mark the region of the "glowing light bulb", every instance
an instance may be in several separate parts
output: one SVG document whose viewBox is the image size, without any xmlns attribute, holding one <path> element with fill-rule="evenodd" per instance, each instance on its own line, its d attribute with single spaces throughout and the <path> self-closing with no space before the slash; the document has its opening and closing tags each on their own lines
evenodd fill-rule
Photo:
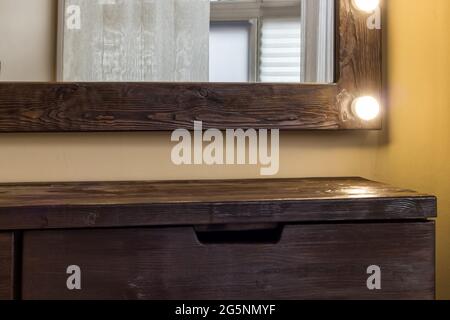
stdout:
<svg viewBox="0 0 450 320">
<path fill-rule="evenodd" d="M 375 98 L 368 96 L 364 96 L 358 98 L 353 101 L 352 108 L 354 114 L 359 118 L 365 121 L 369 121 L 373 120 L 379 116 L 381 109 L 379 102 Z"/>
<path fill-rule="evenodd" d="M 372 12 L 376 9 L 377 9 L 380 4 L 380 0 L 353 0 L 353 3 L 356 8 L 362 11 L 368 12 Z"/>
</svg>

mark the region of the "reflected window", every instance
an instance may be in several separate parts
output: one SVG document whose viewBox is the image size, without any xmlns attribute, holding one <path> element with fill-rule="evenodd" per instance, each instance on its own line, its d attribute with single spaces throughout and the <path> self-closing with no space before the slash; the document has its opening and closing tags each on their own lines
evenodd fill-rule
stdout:
<svg viewBox="0 0 450 320">
<path fill-rule="evenodd" d="M 219 22 L 211 23 L 210 30 L 210 44 L 209 67 L 209 80 L 212 82 L 247 82 L 251 80 L 250 61 L 250 57 L 251 51 L 250 47 L 251 29 L 251 22 L 233 22 Z"/>
<path fill-rule="evenodd" d="M 260 48 L 260 67 L 259 78 L 260 82 L 301 82 L 301 24 L 299 18 L 288 18 L 264 18 L 262 22 Z"/>
</svg>

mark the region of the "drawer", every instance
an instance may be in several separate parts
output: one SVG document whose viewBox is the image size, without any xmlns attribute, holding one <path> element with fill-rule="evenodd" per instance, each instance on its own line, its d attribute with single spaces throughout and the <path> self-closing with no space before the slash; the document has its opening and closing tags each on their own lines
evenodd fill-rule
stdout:
<svg viewBox="0 0 450 320">
<path fill-rule="evenodd" d="M 329 224 L 286 225 L 282 227 L 241 228 L 241 230 L 214 230 L 189 227 L 157 228 L 37 231 L 24 232 L 22 294 L 25 299 L 274 299 L 434 299 L 435 279 L 434 222 L 411 222 L 411 223 Z M 369 266 L 378 266 L 381 272 L 374 276 L 380 281 L 381 289 L 369 290 L 367 284 Z M 81 289 L 67 287 L 68 278 L 80 280 Z M 79 270 L 74 269 L 67 273 L 69 266 L 78 266 Z"/>
<path fill-rule="evenodd" d="M 0 300 L 9 300 L 14 298 L 13 286 L 14 280 L 14 237 L 12 233 L 0 233 Z"/>
</svg>

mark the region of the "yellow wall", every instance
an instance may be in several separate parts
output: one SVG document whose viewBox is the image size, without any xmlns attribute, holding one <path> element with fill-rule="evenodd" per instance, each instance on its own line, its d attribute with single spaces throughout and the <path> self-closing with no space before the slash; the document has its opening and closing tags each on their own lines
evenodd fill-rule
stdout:
<svg viewBox="0 0 450 320">
<path fill-rule="evenodd" d="M 389 16 L 388 27 L 388 66 L 387 71 L 389 98 L 389 122 L 383 136 L 384 143 L 380 147 L 377 155 L 375 175 L 377 179 L 401 186 L 437 195 L 439 199 L 439 211 L 437 243 L 437 267 L 438 297 L 450 299 L 450 35 L 450 0 L 413 1 L 409 0 L 387 0 Z"/>
<path fill-rule="evenodd" d="M 450 27 L 450 0 L 390 0 L 385 1 L 388 7 L 389 17 L 387 56 L 388 66 L 386 74 L 389 86 L 389 129 L 382 132 L 313 132 L 281 133 L 280 177 L 331 176 L 363 176 L 393 183 L 397 185 L 435 194 L 440 197 L 440 217 L 438 221 L 438 286 L 440 298 L 450 298 L 450 215 L 450 89 L 449 42 L 448 31 Z M 259 177 L 259 168 L 244 166 L 216 167 L 177 167 L 171 164 L 170 157 L 171 145 L 168 133 L 120 133 L 116 134 L 18 134 L 0 135 L 0 182 L 33 181 L 170 179 L 245 178 Z M 54 0 L 0 0 L 0 60 L 4 61 L 0 79 L 39 80 L 53 80 L 54 66 L 52 53 L 55 47 L 54 30 Z M 30 34 L 22 28 L 11 30 L 7 27 L 16 26 L 18 22 L 31 23 Z"/>
</svg>

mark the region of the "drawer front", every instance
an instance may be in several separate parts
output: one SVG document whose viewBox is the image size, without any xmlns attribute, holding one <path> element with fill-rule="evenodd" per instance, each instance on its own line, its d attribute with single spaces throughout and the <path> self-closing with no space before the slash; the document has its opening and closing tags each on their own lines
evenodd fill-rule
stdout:
<svg viewBox="0 0 450 320">
<path fill-rule="evenodd" d="M 24 299 L 434 299 L 434 222 L 417 223 L 292 225 L 285 226 L 278 240 L 257 237 L 252 239 L 254 232 L 249 232 L 246 240 L 240 232 L 209 237 L 205 240 L 198 236 L 192 227 L 97 230 L 50 231 L 31 231 L 24 234 L 22 294 Z M 381 289 L 368 290 L 368 277 L 371 285 L 381 285 Z M 372 274 L 368 274 L 369 266 L 378 266 L 380 270 L 369 270 Z"/>
<path fill-rule="evenodd" d="M 14 285 L 13 275 L 14 265 L 14 237 L 12 233 L 0 233 L 0 300 L 8 300 L 13 299 L 14 295 L 13 289 Z"/>
</svg>

